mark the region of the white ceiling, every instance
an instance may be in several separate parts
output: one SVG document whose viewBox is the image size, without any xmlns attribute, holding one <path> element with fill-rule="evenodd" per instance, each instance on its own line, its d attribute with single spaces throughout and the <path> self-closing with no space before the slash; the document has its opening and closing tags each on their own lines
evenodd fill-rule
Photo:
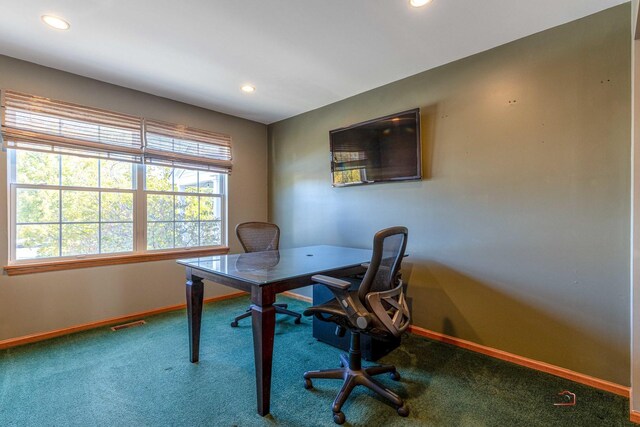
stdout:
<svg viewBox="0 0 640 427">
<path fill-rule="evenodd" d="M 269 123 L 293 116 L 417 73 L 626 2 L 622 0 L 436 0 L 421 9 L 410 8 L 407 0 L 35 0 L 2 1 L 0 5 L 0 53 L 66 71 L 261 122 Z M 46 13 L 62 16 L 72 24 L 67 32 L 50 29 L 39 20 Z M 258 88 L 254 94 L 241 93 L 240 86 L 248 81 Z"/>
</svg>

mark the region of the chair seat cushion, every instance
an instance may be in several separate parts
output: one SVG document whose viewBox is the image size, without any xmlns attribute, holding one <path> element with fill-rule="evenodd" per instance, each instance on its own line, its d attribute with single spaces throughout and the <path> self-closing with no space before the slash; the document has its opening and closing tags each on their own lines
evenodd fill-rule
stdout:
<svg viewBox="0 0 640 427">
<path fill-rule="evenodd" d="M 366 330 L 360 329 L 357 325 L 353 325 L 345 312 L 340 305 L 337 299 L 333 299 L 325 303 L 307 308 L 303 313 L 306 316 L 314 316 L 322 321 L 331 322 L 350 330 L 356 330 L 367 335 L 371 335 L 383 339 L 389 339 L 393 337 L 375 316 L 370 319 L 372 322 Z M 358 310 L 364 312 L 371 311 L 363 306 L 358 297 L 358 290 L 352 290 L 349 294 Z"/>
<path fill-rule="evenodd" d="M 320 304 L 310 307 L 302 313 L 306 316 L 316 315 L 319 319 L 327 321 L 334 321 L 329 319 L 321 318 L 318 314 L 324 313 L 328 315 L 345 318 L 348 321 L 346 313 L 341 308 L 339 302 L 334 297 L 325 303 Z M 358 288 L 361 283 L 362 279 L 354 277 L 340 277 L 341 280 L 345 280 L 351 282 L 349 294 L 354 301 L 360 308 L 361 304 L 358 297 Z M 324 285 L 317 284 L 314 286 L 322 286 Z"/>
<path fill-rule="evenodd" d="M 341 307 L 337 299 L 333 298 L 328 302 L 307 308 L 303 313 L 305 316 L 309 316 L 314 315 L 322 320 L 334 321 L 317 316 L 320 314 L 325 314 L 329 316 L 342 317 L 348 321 L 346 313 Z M 348 292 L 356 305 L 360 308 L 361 304 L 358 298 L 358 290 Z M 362 307 L 365 312 L 367 310 Z"/>
</svg>

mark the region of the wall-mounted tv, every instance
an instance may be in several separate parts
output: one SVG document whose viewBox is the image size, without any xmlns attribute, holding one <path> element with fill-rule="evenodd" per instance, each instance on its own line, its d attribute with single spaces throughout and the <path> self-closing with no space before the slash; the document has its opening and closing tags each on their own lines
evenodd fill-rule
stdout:
<svg viewBox="0 0 640 427">
<path fill-rule="evenodd" d="M 332 183 L 334 187 L 394 181 L 417 180 L 421 179 L 421 158 L 420 113 L 418 108 L 375 119 L 330 131 L 330 142 Z"/>
</svg>

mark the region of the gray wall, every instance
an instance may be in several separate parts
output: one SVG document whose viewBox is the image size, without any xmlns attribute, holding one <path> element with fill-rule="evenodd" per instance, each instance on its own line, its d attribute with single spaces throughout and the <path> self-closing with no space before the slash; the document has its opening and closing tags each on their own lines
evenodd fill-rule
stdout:
<svg viewBox="0 0 640 427">
<path fill-rule="evenodd" d="M 153 262 L 17 276 L 0 276 L 0 340 L 63 328 L 172 305 L 184 303 L 184 269 L 176 265 L 175 261 Z M 131 90 L 0 55 L 0 87 L 140 116 L 193 126 L 232 135 L 233 141 L 234 170 L 229 179 L 228 217 L 230 230 L 229 243 L 232 251 L 240 252 L 241 248 L 232 231 L 235 224 L 249 220 L 265 220 L 267 216 L 267 130 L 265 125 Z M 8 259 L 6 153 L 0 153 L 0 224 L 6 224 L 0 228 L 0 262 L 5 266 Z M 229 288 L 212 284 L 206 286 L 206 297 L 234 292 Z"/>
<path fill-rule="evenodd" d="M 403 268 L 413 308 L 413 324 L 622 384 L 629 385 L 630 299 L 629 273 L 630 217 L 630 6 L 626 4 L 414 76 L 269 126 L 270 218 L 281 226 L 283 247 L 324 244 L 370 247 L 374 231 L 396 224 L 409 227 L 409 257 Z M 342 188 L 330 187 L 328 130 L 415 107 L 421 107 L 425 177 L 422 181 Z"/>
</svg>

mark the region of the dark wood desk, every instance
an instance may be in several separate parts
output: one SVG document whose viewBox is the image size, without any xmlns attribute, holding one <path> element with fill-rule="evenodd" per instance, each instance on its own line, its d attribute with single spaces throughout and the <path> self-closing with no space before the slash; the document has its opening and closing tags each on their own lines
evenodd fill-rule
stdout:
<svg viewBox="0 0 640 427">
<path fill-rule="evenodd" d="M 276 294 L 311 284 L 311 277 L 316 274 L 325 274 L 337 276 L 344 276 L 363 273 L 365 269 L 360 264 L 370 261 L 372 250 L 368 250 L 331 246 L 310 246 L 283 250 L 230 255 L 224 255 L 182 260 L 177 262 L 186 267 L 186 293 L 190 354 L 190 360 L 194 363 L 199 360 L 199 350 L 203 296 L 203 280 L 208 280 L 248 292 L 251 296 L 252 320 L 257 398 L 257 412 L 263 416 L 270 412 L 270 401 L 272 366 L 275 326 L 275 310 L 274 305 Z"/>
</svg>

